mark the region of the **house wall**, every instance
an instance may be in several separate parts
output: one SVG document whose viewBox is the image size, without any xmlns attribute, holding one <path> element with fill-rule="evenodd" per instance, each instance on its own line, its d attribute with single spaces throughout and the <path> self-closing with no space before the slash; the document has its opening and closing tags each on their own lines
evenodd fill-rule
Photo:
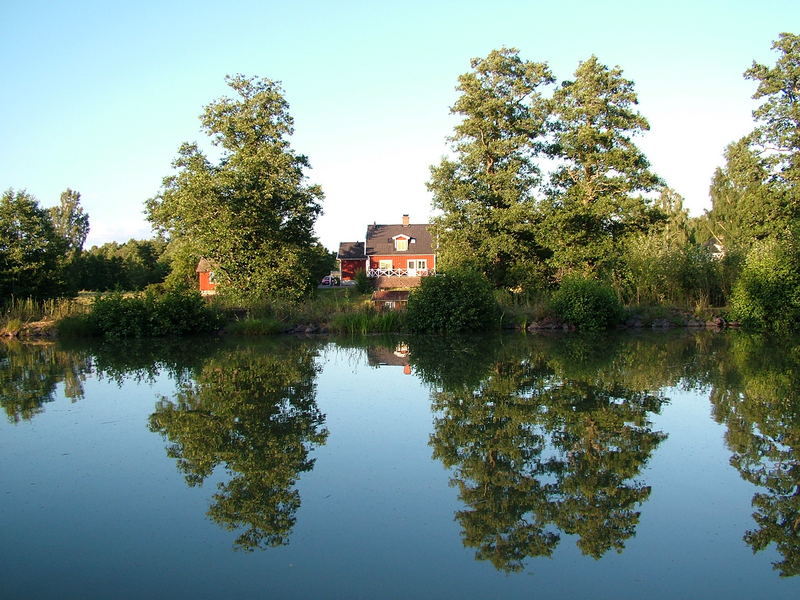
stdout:
<svg viewBox="0 0 800 600">
<path fill-rule="evenodd" d="M 358 272 L 365 270 L 365 260 L 361 259 L 340 259 L 341 280 L 353 280 Z"/>
<path fill-rule="evenodd" d="M 205 271 L 199 273 L 199 288 L 201 292 L 215 292 L 216 284 L 210 281 L 210 272 Z"/>
<path fill-rule="evenodd" d="M 408 260 L 412 260 L 422 259 L 427 260 L 428 269 L 430 270 L 435 269 L 435 255 L 413 254 L 404 254 L 402 255 L 378 255 L 370 256 L 370 269 L 378 269 L 381 260 L 392 260 L 392 269 L 407 269 L 408 265 Z"/>
</svg>

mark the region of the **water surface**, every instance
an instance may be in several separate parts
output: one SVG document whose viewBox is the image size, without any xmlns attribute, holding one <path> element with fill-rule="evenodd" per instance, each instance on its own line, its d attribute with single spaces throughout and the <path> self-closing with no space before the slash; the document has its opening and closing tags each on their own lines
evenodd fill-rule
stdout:
<svg viewBox="0 0 800 600">
<path fill-rule="evenodd" d="M 0 425 L 1 598 L 497 598 L 755 598 L 797 598 L 800 593 L 800 344 L 738 333 L 675 332 L 649 335 L 463 338 L 273 339 L 249 343 L 208 339 L 84 346 L 7 344 L 0 346 L 0 402 L 7 419 Z"/>
</svg>

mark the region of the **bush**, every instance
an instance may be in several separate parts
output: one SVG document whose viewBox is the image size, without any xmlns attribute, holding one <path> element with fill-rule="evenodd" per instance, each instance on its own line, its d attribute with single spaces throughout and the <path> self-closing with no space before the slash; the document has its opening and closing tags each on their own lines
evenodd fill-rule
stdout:
<svg viewBox="0 0 800 600">
<path fill-rule="evenodd" d="M 361 270 L 356 273 L 355 280 L 355 284 L 357 291 L 361 294 L 366 294 L 372 292 L 373 288 L 373 284 L 372 280 L 368 277 L 366 271 Z"/>
<path fill-rule="evenodd" d="M 554 312 L 563 320 L 583 330 L 596 331 L 608 328 L 616 324 L 620 320 L 622 313 L 622 307 L 612 288 L 601 281 L 580 276 L 570 276 L 563 280 L 558 290 L 553 294 L 552 305 Z"/>
<path fill-rule="evenodd" d="M 472 330 L 484 330 L 498 327 L 498 308 L 494 298 L 492 286 L 484 276 L 474 271 L 460 270 L 441 275 L 423 278 L 420 287 L 412 291 L 408 300 L 407 313 L 408 326 L 412 331 L 423 332 L 454 332 Z"/>
<path fill-rule="evenodd" d="M 800 329 L 800 261 L 800 255 L 796 241 L 792 240 L 784 241 L 770 240 L 756 243 L 747 255 L 741 275 L 734 286 L 731 304 L 731 315 L 745 326 L 757 329 L 791 332 Z"/>
<path fill-rule="evenodd" d="M 88 318 L 88 330 L 93 334 L 115 339 L 183 335 L 213 331 L 219 326 L 219 317 L 217 313 L 208 308 L 199 293 L 195 291 L 169 291 L 160 296 L 150 291 L 143 295 L 125 296 L 119 292 L 97 297 Z"/>
</svg>

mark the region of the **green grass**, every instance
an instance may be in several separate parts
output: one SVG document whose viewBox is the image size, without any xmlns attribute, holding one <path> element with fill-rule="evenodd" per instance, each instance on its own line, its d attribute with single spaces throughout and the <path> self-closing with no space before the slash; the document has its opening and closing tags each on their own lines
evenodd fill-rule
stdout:
<svg viewBox="0 0 800 600">
<path fill-rule="evenodd" d="M 233 335 L 251 336 L 268 335 L 278 334 L 284 331 L 285 326 L 282 322 L 270 317 L 265 317 L 261 318 L 248 318 L 241 320 L 228 323 L 225 328 L 226 332 Z"/>
<path fill-rule="evenodd" d="M 405 330 L 405 311 L 391 311 L 379 312 L 369 309 L 356 312 L 342 313 L 335 314 L 328 325 L 331 332 L 353 335 L 361 335 L 371 333 L 384 333 L 399 332 Z"/>
<path fill-rule="evenodd" d="M 0 306 L 0 331 L 6 334 L 15 335 L 22 331 L 29 322 L 48 321 L 58 322 L 66 318 L 86 314 L 91 304 L 82 299 L 70 299 L 66 298 L 42 300 L 36 300 L 29 298 L 12 298 Z"/>
</svg>

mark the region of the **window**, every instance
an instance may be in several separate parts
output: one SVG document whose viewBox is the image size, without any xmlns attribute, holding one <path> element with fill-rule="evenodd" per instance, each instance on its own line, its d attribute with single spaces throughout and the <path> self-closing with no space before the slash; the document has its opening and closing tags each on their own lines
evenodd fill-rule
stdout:
<svg viewBox="0 0 800 600">
<path fill-rule="evenodd" d="M 408 238 L 395 238 L 395 251 L 408 251 Z"/>
<path fill-rule="evenodd" d="M 379 269 L 382 270 L 391 270 L 393 267 L 392 260 L 388 259 L 390 260 L 379 260 Z"/>
<path fill-rule="evenodd" d="M 209 271 L 208 278 L 208 282 L 211 284 L 215 284 L 217 283 L 216 272 L 214 271 Z"/>
<path fill-rule="evenodd" d="M 427 270 L 427 259 L 420 259 L 416 260 L 408 260 L 408 270 Z"/>
</svg>

